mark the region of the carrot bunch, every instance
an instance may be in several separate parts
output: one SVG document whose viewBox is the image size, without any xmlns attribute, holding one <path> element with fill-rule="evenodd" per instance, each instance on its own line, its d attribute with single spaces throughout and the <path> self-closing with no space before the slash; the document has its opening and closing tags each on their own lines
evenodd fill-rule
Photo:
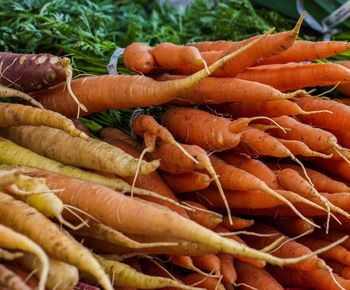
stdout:
<svg viewBox="0 0 350 290">
<path fill-rule="evenodd" d="M 13 67 L 1 81 L 3 97 L 15 96 L 38 108 L 20 104 L 0 104 L 0 289 L 97 289 L 93 285 L 105 289 L 246 289 L 284 289 L 288 287 L 303 287 L 307 289 L 350 289 L 350 172 L 350 109 L 346 99 L 344 103 L 313 95 L 313 87 L 341 84 L 338 90 L 345 93 L 350 77 L 347 63 L 303 63 L 342 53 L 350 48 L 346 42 L 313 42 L 297 40 L 304 13 L 292 30 L 278 33 L 269 32 L 238 42 L 225 41 L 192 43 L 188 45 L 177 45 L 167 42 L 152 47 L 142 43 L 133 43 L 126 48 L 123 60 L 126 66 L 140 75 L 109 75 L 78 78 L 70 82 L 70 71 L 55 68 L 65 60 L 44 54 L 36 56 L 0 54 L 6 65 L 13 58 Z M 93 134 L 78 120 L 70 120 L 78 114 L 86 115 L 106 109 L 130 109 L 120 114 L 130 128 L 104 128 Z M 27 68 L 35 65 L 43 71 L 29 77 Z M 132 111 L 138 107 L 160 106 L 160 110 Z M 18 84 L 6 81 L 21 74 L 25 75 Z M 35 275 L 29 280 L 24 278 L 33 270 Z"/>
</svg>

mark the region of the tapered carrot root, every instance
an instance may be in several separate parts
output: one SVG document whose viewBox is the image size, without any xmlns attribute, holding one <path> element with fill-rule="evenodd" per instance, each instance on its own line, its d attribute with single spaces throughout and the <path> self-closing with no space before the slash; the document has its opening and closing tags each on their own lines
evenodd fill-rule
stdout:
<svg viewBox="0 0 350 290">
<path fill-rule="evenodd" d="M 124 53 L 123 58 L 123 62 L 127 68 L 128 68 L 139 73 L 147 74 L 153 70 L 155 66 L 155 60 L 153 56 L 150 52 L 153 48 L 143 43 L 134 42 L 126 47 Z"/>
<path fill-rule="evenodd" d="M 39 245 L 35 243 L 35 239 L 32 240 L 24 235 L 18 233 L 12 229 L 4 225 L 0 225 L 0 247 L 11 249 L 21 250 L 27 252 L 31 253 L 37 256 L 40 261 L 41 267 L 40 275 L 40 279 L 38 289 L 44 290 L 47 279 L 49 267 L 49 263 L 47 255 Z M 6 200 L 13 201 L 13 199 L 5 194 L 0 192 L 0 195 L 2 200 L 1 205 L 1 211 L 0 215 L 2 215 L 1 219 L 1 223 L 9 226 L 7 222 L 7 219 L 16 219 L 13 217 L 11 218 L 11 214 L 6 217 L 5 208 L 9 205 L 5 204 L 4 198 Z M 14 208 L 12 208 L 12 216 L 14 212 Z M 19 216 L 23 213 L 18 213 Z M 20 230 L 17 232 L 21 232 Z"/>
<path fill-rule="evenodd" d="M 32 239 L 36 242 L 52 257 L 76 266 L 80 270 L 87 272 L 94 276 L 104 289 L 113 289 L 108 278 L 99 264 L 93 257 L 89 250 L 80 245 L 78 242 L 60 231 L 60 229 L 45 217 L 34 209 L 22 202 L 14 199 L 6 194 L 0 193 L 0 218 L 3 223 L 11 227 Z M 48 261 L 46 259 L 46 269 L 45 276 L 47 276 L 48 266 Z M 45 228 L 45 232 L 41 230 Z M 41 279 L 44 281 L 45 286 L 45 279 Z"/>
<path fill-rule="evenodd" d="M 315 227 L 304 221 L 299 218 L 287 218 L 281 219 L 283 218 L 279 219 L 275 219 L 271 221 L 276 228 L 289 235 L 296 236 L 300 235 L 307 232 L 312 232 L 315 228 Z"/>
<path fill-rule="evenodd" d="M 266 269 L 262 268 L 258 268 L 243 262 L 236 260 L 234 264 L 237 272 L 237 280 L 238 284 L 243 283 L 249 286 L 241 286 L 240 289 L 248 290 L 248 289 L 271 290 L 283 290 L 284 288 L 270 275 Z"/>
<path fill-rule="evenodd" d="M 5 266 L 0 264 L 0 286 L 5 287 L 5 289 L 18 290 L 29 290 L 31 289 L 22 279 L 9 269 Z"/>
<path fill-rule="evenodd" d="M 76 129 L 73 122 L 65 117 L 57 113 L 45 110 L 35 108 L 18 104 L 0 103 L 0 127 L 3 128 L 14 126 L 27 125 L 38 126 L 42 125 L 63 130 L 69 134 L 74 137 L 80 137 L 84 139 L 88 139 L 88 136 L 80 130 Z"/>
<path fill-rule="evenodd" d="M 322 111 L 310 111 L 312 110 L 305 111 L 295 103 L 291 101 L 287 100 L 258 101 L 244 100 L 245 101 L 236 102 L 229 104 L 224 104 L 220 106 L 215 106 L 216 110 L 221 113 L 227 113 L 231 115 L 235 118 L 242 117 L 252 117 L 256 116 L 261 115 L 269 117 L 278 117 L 284 115 L 304 115 L 315 114 Z M 331 113 L 324 109 L 326 113 Z"/>
<path fill-rule="evenodd" d="M 201 110 L 183 107 L 168 109 L 162 118 L 162 123 L 175 137 L 184 142 L 201 146 L 204 150 L 216 150 L 220 151 L 234 148 L 240 141 L 240 135 L 231 132 L 230 128 L 231 120 L 222 117 L 218 117 Z M 201 130 L 197 129 L 202 126 Z"/>
<path fill-rule="evenodd" d="M 223 217 L 222 226 L 232 231 L 234 230 L 238 230 L 247 228 L 253 225 L 254 224 L 254 220 L 252 219 L 246 219 L 239 217 L 235 217 L 237 216 L 233 217 L 232 216 L 233 223 L 231 226 L 230 223 L 229 224 L 227 217 Z"/>
<path fill-rule="evenodd" d="M 79 279 L 79 274 L 77 268 L 73 266 L 57 260 L 50 258 L 49 261 L 49 268 L 48 277 L 46 285 L 47 288 L 55 290 L 62 290 L 73 289 L 77 283 Z M 30 272 L 37 270 L 40 266 L 38 259 L 31 255 L 26 255 L 15 261 L 19 264 L 26 270 Z M 33 274 L 39 279 L 38 270 Z"/>
<path fill-rule="evenodd" d="M 181 174 L 172 174 L 164 172 L 160 173 L 161 177 L 164 181 L 175 193 L 179 193 L 188 192 L 204 189 L 208 187 L 213 180 L 206 174 L 195 171 Z"/>
<path fill-rule="evenodd" d="M 299 96 L 308 96 L 307 92 L 302 90 L 298 90 L 294 92 L 287 93 L 283 93 L 270 86 L 256 82 L 244 80 L 236 78 L 221 78 L 209 77 L 202 80 L 200 83 L 193 86 L 183 94 L 182 94 L 170 102 L 179 105 L 185 105 L 218 104 L 236 102 L 244 102 L 248 100 L 262 101 L 275 100 L 284 100 L 293 98 Z M 166 75 L 161 75 L 160 80 L 175 80 L 184 78 L 184 76 L 172 75 Z"/>
<path fill-rule="evenodd" d="M 236 76 L 238 78 L 262 83 L 273 87 L 281 91 L 287 91 L 301 89 L 306 87 L 334 85 L 338 83 L 345 83 L 350 81 L 350 71 L 340 65 L 332 63 L 312 63 L 308 64 L 290 63 L 291 64 L 258 66 L 253 68 L 248 68 Z"/>
<path fill-rule="evenodd" d="M 164 104 L 181 95 L 192 86 L 196 84 L 222 66 L 230 60 L 236 58 L 247 49 L 258 44 L 267 34 L 258 37 L 242 48 L 231 53 L 218 60 L 208 67 L 182 80 L 159 82 L 147 77 L 141 76 L 114 75 L 91 77 L 77 79 L 72 81 L 72 88 L 81 103 L 85 105 L 89 113 L 99 112 L 109 108 L 116 109 L 125 109 L 130 108 Z M 35 93 L 35 95 L 45 108 L 58 112 L 66 116 L 72 117 L 77 114 L 77 106 L 70 98 L 68 92 L 63 85 L 59 85 L 51 89 Z M 82 115 L 88 114 L 83 111 Z"/>
<path fill-rule="evenodd" d="M 28 102 L 29 103 L 34 106 L 39 108 L 44 109 L 44 108 L 42 105 L 29 95 L 23 92 L 19 91 L 15 89 L 10 88 L 0 85 L 0 101 L 1 99 L 1 98 L 5 98 L 16 97 Z"/>
<path fill-rule="evenodd" d="M 134 287 L 145 289 L 150 289 L 168 287 L 175 287 L 180 289 L 197 290 L 201 288 L 187 286 L 182 284 L 177 281 L 165 278 L 159 277 L 154 277 L 140 273 L 135 270 L 131 267 L 125 264 L 115 261 L 104 259 L 103 257 L 95 255 L 96 258 L 103 267 L 113 281 L 115 286 Z"/>
<path fill-rule="evenodd" d="M 69 165 L 94 169 L 117 174 L 120 176 L 132 176 L 136 173 L 138 160 L 127 154 L 121 150 L 104 142 L 92 139 L 87 141 L 80 138 L 75 138 L 64 132 L 57 129 L 41 126 L 37 127 L 31 126 L 21 126 L 2 129 L 1 134 L 8 137 L 16 143 L 25 147 L 39 154 Z M 141 162 L 140 173 L 141 175 L 149 173 L 155 170 L 160 162 L 156 160 L 151 162 Z M 61 148 L 70 148 L 69 154 Z"/>
</svg>

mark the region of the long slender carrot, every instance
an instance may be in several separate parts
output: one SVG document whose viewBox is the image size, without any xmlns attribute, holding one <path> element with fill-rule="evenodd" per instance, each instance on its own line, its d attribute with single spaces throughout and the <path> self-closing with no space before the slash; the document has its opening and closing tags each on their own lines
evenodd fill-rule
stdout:
<svg viewBox="0 0 350 290">
<path fill-rule="evenodd" d="M 99 264 L 93 257 L 89 250 L 85 248 L 72 238 L 60 231 L 60 229 L 45 217 L 34 209 L 22 202 L 14 199 L 6 194 L 0 193 L 0 208 L 1 206 L 0 217 L 2 223 L 13 228 L 21 233 L 26 235 L 35 241 L 52 257 L 69 263 L 75 266 L 80 270 L 87 272 L 94 276 L 104 289 L 113 289 L 107 276 Z M 45 228 L 45 232 L 41 230 Z"/>
<path fill-rule="evenodd" d="M 289 100 L 283 100 L 261 101 L 252 100 L 248 100 L 215 106 L 216 110 L 221 113 L 227 113 L 231 115 L 236 118 L 241 117 L 251 117 L 261 115 L 269 117 L 278 117 L 284 115 L 305 115 L 314 114 L 320 111 L 304 110 L 295 103 Z"/>
<path fill-rule="evenodd" d="M 350 71 L 342 66 L 334 63 L 312 63 L 308 64 L 298 63 L 290 63 L 288 64 L 276 64 L 253 67 L 254 68 L 247 68 L 236 76 L 238 78 L 262 83 L 273 87 L 281 91 L 287 91 L 316 86 L 323 86 L 334 85 L 338 83 L 345 83 L 350 81 Z"/>
<path fill-rule="evenodd" d="M 138 42 L 134 42 L 126 47 L 123 56 L 123 62 L 127 68 L 128 68 L 139 73 L 147 74 L 147 73 L 151 72 L 155 65 L 155 60 L 153 56 L 150 52 L 153 48 L 143 43 Z"/>
<path fill-rule="evenodd" d="M 176 238 L 198 242 L 223 252 L 262 259 L 279 265 L 298 262 L 308 258 L 310 256 L 305 256 L 291 259 L 281 260 L 272 256 L 243 246 L 237 243 L 219 236 L 201 226 L 170 211 L 139 200 L 129 198 L 105 187 L 96 185 L 92 187 L 90 183 L 75 179 L 49 174 L 46 178 L 48 185 L 52 189 L 65 187 L 64 192 L 57 192 L 57 195 L 61 198 L 63 202 L 77 207 L 87 212 L 105 224 L 125 233 L 137 233 L 145 235 L 163 236 L 166 235 Z M 110 213 L 114 214 L 118 213 L 118 219 L 112 218 Z M 80 192 L 84 192 L 83 196 Z"/>
<path fill-rule="evenodd" d="M 1 129 L 1 134 L 7 137 L 16 143 L 29 149 L 39 154 L 53 159 L 66 164 L 76 166 L 94 169 L 117 174 L 120 176 L 133 176 L 137 171 L 138 160 L 127 154 L 123 151 L 102 141 L 91 139 L 87 141 L 80 138 L 75 138 L 64 132 L 57 129 L 41 126 L 20 126 Z M 141 175 L 149 173 L 155 170 L 160 162 L 156 160 L 151 162 L 141 161 L 140 173 Z M 69 152 L 62 149 L 64 148 L 70 148 Z"/>
<path fill-rule="evenodd" d="M 232 218 L 233 222 L 232 226 L 228 221 L 227 216 L 223 217 L 222 226 L 232 231 L 234 230 L 238 230 L 247 228 L 253 225 L 255 221 L 252 219 L 247 219 L 236 216 L 235 216 Z"/>
<path fill-rule="evenodd" d="M 224 189 L 231 190 L 249 191 L 260 190 L 267 193 L 271 195 L 282 202 L 286 204 L 302 219 L 308 221 L 293 205 L 289 200 L 282 196 L 277 192 L 271 189 L 263 182 L 254 176 L 243 170 L 228 164 L 222 160 L 215 156 L 211 155 L 210 159 L 216 172 L 217 172 L 220 177 L 220 181 Z"/>
<path fill-rule="evenodd" d="M 7 217 L 3 217 L 5 218 L 1 218 L 0 231 L 0 247 L 10 249 L 20 250 L 31 253 L 37 256 L 40 261 L 41 266 L 40 275 L 40 279 L 38 289 L 44 290 L 47 279 L 49 268 L 49 263 L 48 258 L 46 254 L 42 248 L 33 239 L 33 241 L 25 235 L 18 232 L 9 227 L 5 226 Z M 3 193 L 0 193 L 1 196 L 8 197 L 11 201 L 12 198 Z M 20 216 L 22 213 L 19 213 Z"/>
<path fill-rule="evenodd" d="M 21 91 L 16 90 L 16 89 L 5 87 L 1 85 L 0 86 L 0 100 L 3 98 L 7 98 L 16 97 L 28 102 L 30 104 L 34 106 L 39 108 L 44 109 L 44 108 L 42 105 L 29 95 Z"/>
<path fill-rule="evenodd" d="M 195 171 L 181 174 L 172 174 L 164 172 L 160 173 L 161 177 L 168 186 L 172 189 L 174 193 L 178 193 L 189 192 L 203 189 L 208 187 L 212 181 L 210 177 L 206 174 Z"/>
<path fill-rule="evenodd" d="M 258 268 L 243 262 L 236 260 L 235 261 L 234 265 L 237 272 L 237 283 L 243 283 L 249 286 L 240 286 L 240 288 L 245 290 L 255 288 L 253 289 L 266 290 L 283 290 L 284 288 L 270 275 L 266 269 L 262 268 Z"/>
<path fill-rule="evenodd" d="M 0 264 L 0 286 L 2 286 L 6 288 L 6 289 L 17 290 L 30 290 L 31 288 L 16 274 L 5 266 Z"/>
<path fill-rule="evenodd" d="M 302 90 L 298 90 L 294 92 L 283 93 L 270 86 L 257 82 L 249 81 L 236 78 L 221 78 L 209 77 L 204 79 L 198 84 L 195 85 L 178 97 L 170 102 L 175 104 L 187 106 L 193 104 L 193 105 L 210 104 L 219 104 L 231 102 L 241 102 L 249 100 L 254 101 L 281 100 L 290 99 L 299 96 L 308 96 L 307 92 Z M 159 80 L 175 80 L 184 78 L 184 76 L 176 75 L 171 75 L 165 74 L 160 77 Z"/>
<path fill-rule="evenodd" d="M 218 60 L 208 67 L 182 80 L 159 82 L 147 77 L 141 76 L 115 75 L 111 75 L 81 78 L 72 81 L 72 88 L 81 103 L 85 105 L 89 113 L 99 112 L 108 108 L 119 109 L 124 109 L 138 107 L 143 107 L 153 105 L 159 105 L 170 101 L 183 93 L 192 86 L 198 83 L 203 79 L 226 63 L 231 59 L 237 59 L 239 55 L 251 47 L 257 45 L 267 34 L 257 38 L 242 48 L 231 53 Z M 38 100 L 46 108 L 71 117 L 76 115 L 77 111 L 77 106 L 69 97 L 68 93 L 63 85 L 58 85 L 51 89 L 35 93 Z M 81 113 L 86 116 L 86 111 Z"/>
<path fill-rule="evenodd" d="M 234 284 L 237 279 L 237 275 L 236 270 L 234 264 L 234 258 L 233 256 L 226 253 L 218 253 L 217 256 L 219 258 L 220 262 L 220 268 L 222 276 L 223 276 L 222 281 L 227 284 L 231 284 L 230 285 Z"/>
<path fill-rule="evenodd" d="M 61 115 L 57 113 L 26 106 L 20 104 L 0 103 L 0 127 L 4 128 L 12 126 L 29 125 L 38 126 L 43 125 L 63 130 L 70 134 L 71 136 L 76 137 L 81 137 L 84 139 L 88 139 L 88 136 L 84 133 L 77 129 L 75 127 L 72 121 Z"/>
<path fill-rule="evenodd" d="M 216 71 L 214 75 L 223 76 L 234 76 L 243 69 L 252 65 L 257 62 L 262 58 L 278 54 L 290 47 L 294 42 L 299 32 L 303 20 L 305 16 L 304 12 L 301 16 L 295 26 L 292 30 L 271 35 L 266 38 L 258 44 L 256 48 L 247 49 L 245 53 L 235 62 L 230 61 L 223 67 Z M 230 46 L 226 49 L 222 51 L 218 51 L 202 52 L 201 54 L 204 60 L 209 64 L 226 54 L 236 50 L 241 46 L 255 41 L 256 37 L 245 41 L 236 46 Z M 201 68 L 201 66 L 196 66 L 186 65 L 174 71 L 184 74 L 188 74 Z"/>
</svg>

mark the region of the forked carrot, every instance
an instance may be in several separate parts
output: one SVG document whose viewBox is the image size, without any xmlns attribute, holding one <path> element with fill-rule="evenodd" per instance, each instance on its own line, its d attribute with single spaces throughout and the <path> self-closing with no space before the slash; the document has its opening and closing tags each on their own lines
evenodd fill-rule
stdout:
<svg viewBox="0 0 350 290">
<path fill-rule="evenodd" d="M 72 88 L 80 102 L 85 105 L 89 113 L 99 112 L 109 108 L 116 109 L 122 109 L 160 105 L 168 102 L 182 94 L 192 86 L 196 84 L 232 59 L 236 59 L 242 53 L 251 47 L 257 46 L 260 41 L 268 35 L 264 34 L 240 49 L 226 55 L 209 66 L 194 74 L 182 80 L 159 82 L 147 77 L 142 76 L 120 75 L 110 75 L 90 77 L 76 79 L 72 81 Z M 73 117 L 77 114 L 77 106 L 69 97 L 68 92 L 63 85 L 59 85 L 47 90 L 35 93 L 38 101 L 42 103 L 45 108 L 58 112 L 66 116 Z M 88 114 L 83 111 L 82 115 Z"/>
</svg>

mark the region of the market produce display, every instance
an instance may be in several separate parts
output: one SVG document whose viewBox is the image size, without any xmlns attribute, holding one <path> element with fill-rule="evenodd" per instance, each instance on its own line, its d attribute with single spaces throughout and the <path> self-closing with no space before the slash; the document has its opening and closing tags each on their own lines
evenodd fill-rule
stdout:
<svg viewBox="0 0 350 290">
<path fill-rule="evenodd" d="M 350 61 L 332 59 L 350 50 L 350 44 L 345 41 L 318 41 L 298 39 L 306 12 L 294 23 L 277 20 L 285 25 L 276 32 L 263 12 L 256 12 L 246 0 L 241 8 L 246 15 L 240 38 L 234 40 L 213 31 L 200 37 L 186 24 L 177 39 L 140 39 L 136 37 L 124 41 L 125 49 L 115 66 L 119 74 L 107 73 L 107 54 L 112 55 L 117 45 L 101 38 L 103 32 L 84 31 L 71 23 L 78 8 L 74 2 L 64 18 L 51 18 L 46 14 L 66 6 L 66 1 L 47 2 L 36 15 L 40 1 L 21 4 L 11 0 L 14 11 L 0 17 L 4 24 L 0 29 L 3 34 L 0 44 L 4 51 L 0 55 L 0 289 L 47 289 L 58 290 L 81 289 L 195 289 L 323 290 L 350 289 L 350 100 Z M 9 44 L 9 34 L 18 24 L 20 18 L 27 30 L 42 28 L 33 43 L 35 49 L 19 49 L 22 40 Z M 87 15 L 96 9 L 96 19 L 108 18 L 107 7 L 121 10 L 123 6 L 83 1 L 80 11 Z M 237 1 L 231 0 L 215 8 L 218 15 L 226 9 L 234 9 Z M 189 10 L 199 14 L 209 8 L 198 0 Z M 62 31 L 80 36 L 80 46 L 62 35 Z M 42 46 L 46 51 L 37 51 L 46 35 L 51 37 L 51 46 Z M 101 45 L 101 63 L 96 64 L 97 50 L 92 41 Z M 168 4 L 159 4 L 153 13 L 165 13 Z M 264 29 L 252 31 L 254 16 Z M 85 70 L 89 75 L 72 74 L 75 69 Z M 125 10 L 139 6 L 137 2 L 125 5 Z M 102 21 L 106 33 L 112 28 Z M 183 11 L 184 20 L 193 19 Z M 208 11 L 208 22 L 214 16 Z M 205 31 L 203 22 L 197 26 Z M 57 34 L 49 34 L 52 28 Z"/>
</svg>

